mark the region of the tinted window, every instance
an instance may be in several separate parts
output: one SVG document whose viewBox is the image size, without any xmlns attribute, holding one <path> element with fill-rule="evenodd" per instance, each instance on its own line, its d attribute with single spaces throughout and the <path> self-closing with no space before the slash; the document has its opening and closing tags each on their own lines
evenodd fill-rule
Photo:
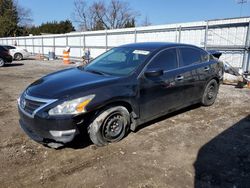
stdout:
<svg viewBox="0 0 250 188">
<path fill-rule="evenodd" d="M 166 50 L 157 55 L 150 64 L 148 68 L 158 69 L 169 70 L 177 68 L 177 56 L 176 49 L 168 49 L 170 50 Z"/>
<path fill-rule="evenodd" d="M 126 60 L 126 53 L 125 51 L 121 51 L 119 52 L 110 54 L 110 55 L 105 58 L 106 63 L 111 63 L 109 64 L 116 63 L 122 63 L 120 62 L 124 63 Z"/>
<path fill-rule="evenodd" d="M 185 66 L 193 64 L 196 64 L 201 62 L 201 50 L 196 49 L 192 48 L 180 48 L 180 52 L 181 56 L 180 66 Z"/>
</svg>

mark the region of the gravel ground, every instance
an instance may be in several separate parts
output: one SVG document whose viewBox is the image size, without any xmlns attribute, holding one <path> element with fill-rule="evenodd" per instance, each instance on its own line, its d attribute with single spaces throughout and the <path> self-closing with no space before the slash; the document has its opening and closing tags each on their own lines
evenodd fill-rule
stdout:
<svg viewBox="0 0 250 188">
<path fill-rule="evenodd" d="M 135 133 L 131 133 L 121 142 L 98 148 L 91 144 L 88 137 L 84 135 L 66 148 L 56 150 L 45 147 L 34 142 L 25 135 L 19 126 L 16 100 L 25 87 L 45 74 L 69 67 L 69 65 L 63 65 L 61 61 L 46 61 L 42 62 L 31 60 L 27 60 L 19 62 L 15 62 L 11 65 L 0 68 L 0 76 L 1 80 L 0 89 L 0 183 L 1 187 L 94 187 L 98 188 L 107 187 L 136 187 L 140 188 L 163 187 L 233 187 L 250 187 L 250 89 L 238 89 L 232 86 L 222 85 L 216 103 L 210 107 L 203 107 L 196 105 L 150 122 L 140 127 Z"/>
</svg>

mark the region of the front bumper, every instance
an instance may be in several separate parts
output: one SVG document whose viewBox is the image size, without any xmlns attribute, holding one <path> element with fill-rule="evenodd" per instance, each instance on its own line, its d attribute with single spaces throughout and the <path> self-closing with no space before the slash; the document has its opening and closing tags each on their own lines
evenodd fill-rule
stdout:
<svg viewBox="0 0 250 188">
<path fill-rule="evenodd" d="M 18 109 L 20 117 L 20 118 L 19 122 L 21 127 L 28 136 L 35 141 L 42 144 L 57 143 L 64 144 L 69 142 L 73 140 L 75 136 L 79 133 L 77 126 L 77 124 L 74 120 L 74 119 L 69 117 L 61 118 L 53 118 L 46 117 L 46 118 L 39 116 L 39 113 L 34 116 L 33 118 L 28 116 L 22 112 L 22 111 L 19 106 Z"/>
<path fill-rule="evenodd" d="M 23 58 L 23 59 L 27 59 L 31 54 L 28 52 L 22 52 Z"/>
</svg>

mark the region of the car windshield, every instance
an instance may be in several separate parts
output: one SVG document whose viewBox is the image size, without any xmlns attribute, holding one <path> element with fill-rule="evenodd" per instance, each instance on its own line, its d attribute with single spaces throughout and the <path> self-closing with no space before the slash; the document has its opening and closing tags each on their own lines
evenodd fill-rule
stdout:
<svg viewBox="0 0 250 188">
<path fill-rule="evenodd" d="M 144 50 L 132 48 L 114 48 L 101 55 L 95 59 L 83 69 L 86 71 L 93 72 L 95 73 L 113 75 L 120 76 L 124 76 L 128 75 L 136 70 L 137 67 L 143 63 L 150 54 L 152 52 L 149 50 Z"/>
</svg>

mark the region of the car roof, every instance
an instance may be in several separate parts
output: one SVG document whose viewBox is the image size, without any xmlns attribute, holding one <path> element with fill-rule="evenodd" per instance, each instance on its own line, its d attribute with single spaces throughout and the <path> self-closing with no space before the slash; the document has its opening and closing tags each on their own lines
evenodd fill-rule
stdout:
<svg viewBox="0 0 250 188">
<path fill-rule="evenodd" d="M 139 42 L 141 43 L 136 43 L 126 44 L 118 47 L 130 48 L 147 49 L 156 49 L 154 50 L 165 48 L 172 47 L 185 46 L 190 47 L 194 47 L 198 48 L 196 46 L 188 44 L 177 43 L 165 42 Z"/>
<path fill-rule="evenodd" d="M 11 47 L 15 47 L 17 46 L 9 45 L 2 45 L 5 46 Z"/>
</svg>

